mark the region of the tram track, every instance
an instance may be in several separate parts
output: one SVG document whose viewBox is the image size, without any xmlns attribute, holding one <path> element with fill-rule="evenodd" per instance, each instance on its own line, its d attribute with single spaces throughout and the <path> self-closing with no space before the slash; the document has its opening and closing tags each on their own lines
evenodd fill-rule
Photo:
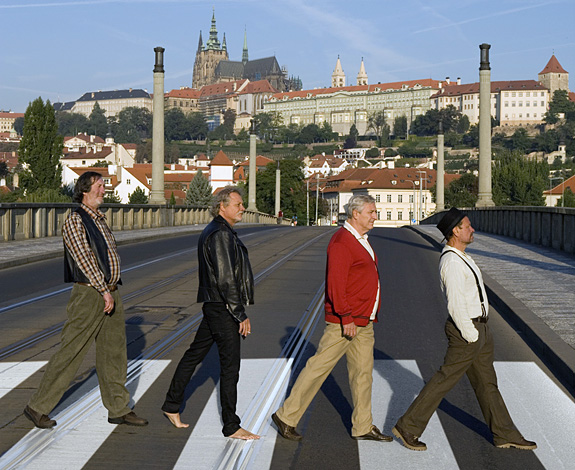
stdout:
<svg viewBox="0 0 575 470">
<path fill-rule="evenodd" d="M 102 406 L 98 387 L 96 386 L 54 417 L 58 422 L 58 426 L 51 432 L 47 433 L 35 428 L 28 433 L 0 458 L 0 468 L 5 469 L 18 468 L 28 463 L 58 440 L 62 436 L 73 430 Z M 263 394 L 267 407 L 257 406 L 261 399 L 256 397 L 252 403 L 247 419 L 259 428 L 263 425 L 263 417 L 279 398 L 277 384 L 289 379 L 289 371 L 293 366 L 293 362 L 303 350 L 317 320 L 318 305 L 322 304 L 320 295 L 323 291 L 322 287 L 314 297 L 313 308 L 308 308 L 282 351 L 278 360 L 288 358 L 287 366 L 276 365 L 266 379 Z M 175 348 L 190 334 L 197 330 L 202 318 L 201 311 L 179 323 L 177 329 L 152 345 L 128 363 L 127 385 L 138 379 L 155 360 L 160 360 Z M 304 250 L 332 232 L 326 231 L 291 250 L 269 266 L 258 272 L 254 277 L 255 285 L 259 284 L 288 261 Z M 244 454 L 244 449 L 227 446 L 220 458 L 220 468 L 235 468 L 235 459 Z M 254 450 L 247 449 L 245 456 L 248 460 Z"/>
</svg>

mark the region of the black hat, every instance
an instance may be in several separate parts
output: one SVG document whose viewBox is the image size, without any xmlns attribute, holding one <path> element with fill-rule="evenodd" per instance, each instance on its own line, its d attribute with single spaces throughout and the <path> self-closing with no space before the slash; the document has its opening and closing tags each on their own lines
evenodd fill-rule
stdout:
<svg viewBox="0 0 575 470">
<path fill-rule="evenodd" d="M 437 225 L 437 228 L 441 231 L 445 238 L 449 236 L 451 232 L 467 214 L 454 207 L 453 207 L 445 214 Z"/>
</svg>

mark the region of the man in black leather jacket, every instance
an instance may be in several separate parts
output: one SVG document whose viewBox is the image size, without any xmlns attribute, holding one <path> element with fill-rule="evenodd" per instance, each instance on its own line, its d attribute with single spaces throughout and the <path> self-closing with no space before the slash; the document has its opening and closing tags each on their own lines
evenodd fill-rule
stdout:
<svg viewBox="0 0 575 470">
<path fill-rule="evenodd" d="M 166 396 L 162 409 L 174 426 L 184 428 L 190 425 L 181 422 L 179 411 L 184 398 L 186 388 L 197 366 L 205 357 L 215 341 L 217 345 L 220 359 L 220 399 L 222 411 L 223 427 L 222 431 L 225 437 L 248 440 L 260 437 L 240 427 L 240 418 L 236 415 L 237 392 L 237 383 L 239 379 L 241 337 L 246 338 L 251 332 L 250 322 L 245 312 L 245 306 L 253 303 L 254 281 L 247 250 L 232 227 L 241 220 L 245 209 L 239 189 L 229 185 L 216 195 L 212 209 L 213 221 L 203 230 L 198 243 L 199 277 L 198 302 L 204 302 L 202 310 L 204 315 L 193 342 L 182 358 L 178 365 Z"/>
</svg>

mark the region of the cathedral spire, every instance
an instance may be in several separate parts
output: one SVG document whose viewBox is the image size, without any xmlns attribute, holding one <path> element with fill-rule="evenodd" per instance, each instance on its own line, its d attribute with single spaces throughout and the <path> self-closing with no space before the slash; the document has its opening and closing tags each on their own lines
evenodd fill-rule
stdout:
<svg viewBox="0 0 575 470">
<path fill-rule="evenodd" d="M 364 62 L 362 57 L 361 63 L 360 70 L 357 76 L 357 85 L 368 85 L 368 78 L 367 74 L 365 70 Z"/>
<path fill-rule="evenodd" d="M 198 47 L 197 51 L 199 52 L 203 50 L 203 46 L 202 33 L 200 29 L 200 31 Z"/>
<path fill-rule="evenodd" d="M 206 44 L 206 50 L 221 50 L 220 43 L 218 39 L 217 34 L 215 14 L 215 8 L 214 8 L 211 22 L 211 26 L 208 40 Z"/>
<path fill-rule="evenodd" d="M 244 41 L 242 57 L 242 63 L 245 65 L 248 61 L 249 60 L 248 55 L 247 36 L 247 32 L 245 28 L 244 35 Z"/>
<path fill-rule="evenodd" d="M 342 67 L 339 55 L 338 56 L 338 57 L 335 69 L 332 74 L 332 87 L 344 87 L 345 85 L 345 74 Z"/>
<path fill-rule="evenodd" d="M 223 51 L 227 51 L 227 49 L 225 33 L 224 33 L 223 37 L 222 48 Z"/>
</svg>

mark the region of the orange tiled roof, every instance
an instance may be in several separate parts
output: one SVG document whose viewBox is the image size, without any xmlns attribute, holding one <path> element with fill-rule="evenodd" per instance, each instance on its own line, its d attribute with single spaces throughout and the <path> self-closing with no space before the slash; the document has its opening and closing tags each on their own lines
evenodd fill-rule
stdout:
<svg viewBox="0 0 575 470">
<path fill-rule="evenodd" d="M 233 166 L 233 163 L 221 149 L 212 160 L 210 164 L 210 166 L 218 165 L 221 166 Z"/>
<path fill-rule="evenodd" d="M 174 89 L 164 94 L 165 97 L 189 99 L 198 99 L 200 96 L 200 90 L 195 89 L 185 87 L 187 88 Z"/>
<path fill-rule="evenodd" d="M 561 182 L 550 190 L 546 190 L 543 194 L 548 195 L 556 195 L 561 196 L 564 190 L 568 188 L 575 193 L 575 175 L 567 179 L 563 182 Z"/>
<path fill-rule="evenodd" d="M 62 160 L 81 159 L 86 159 L 84 160 L 90 159 L 103 160 L 112 153 L 112 149 L 109 147 L 103 147 L 102 151 L 96 152 L 88 152 L 85 148 L 81 148 L 78 152 L 69 152 L 66 156 L 62 157 Z"/>
<path fill-rule="evenodd" d="M 515 81 L 491 81 L 491 93 L 496 93 L 500 91 L 520 91 L 547 90 L 540 82 L 533 80 L 517 80 Z M 459 96 L 467 94 L 475 94 L 479 93 L 479 84 L 477 81 L 476 83 L 464 84 L 459 85 L 455 84 L 444 85 L 442 89 L 430 97 L 433 98 L 448 96 Z"/>
<path fill-rule="evenodd" d="M 200 96 L 203 97 L 207 96 L 229 94 L 238 92 L 243 84 L 248 80 L 246 79 L 245 79 L 235 81 L 219 83 L 210 85 L 203 86 L 200 90 Z M 235 84 L 235 89 L 233 88 Z"/>
<path fill-rule="evenodd" d="M 545 67 L 540 73 L 541 74 L 554 73 L 567 73 L 560 64 L 554 54 L 553 54 Z"/>
<path fill-rule="evenodd" d="M 21 117 L 25 117 L 25 113 L 21 113 L 5 112 L 0 112 L 0 118 L 11 118 L 15 119 Z"/>
<path fill-rule="evenodd" d="M 278 93 L 278 90 L 271 85 L 268 80 L 261 80 L 248 83 L 244 89 L 237 94 L 261 93 L 266 92 L 274 93 Z"/>
</svg>

